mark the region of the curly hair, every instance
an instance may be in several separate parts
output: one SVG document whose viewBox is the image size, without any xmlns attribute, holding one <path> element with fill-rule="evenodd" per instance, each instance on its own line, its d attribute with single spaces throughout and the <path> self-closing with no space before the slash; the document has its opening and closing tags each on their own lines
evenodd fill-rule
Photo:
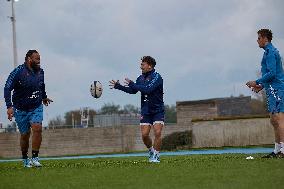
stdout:
<svg viewBox="0 0 284 189">
<path fill-rule="evenodd" d="M 39 53 L 35 50 L 29 50 L 26 54 L 25 58 L 25 62 L 28 58 L 29 57 L 31 57 L 33 53 Z"/>
<path fill-rule="evenodd" d="M 156 62 L 154 58 L 150 56 L 144 56 L 141 58 L 142 62 L 146 62 L 154 68 L 156 64 Z"/>
<path fill-rule="evenodd" d="M 269 29 L 261 29 L 257 32 L 261 37 L 265 37 L 270 41 L 271 41 L 273 37 L 273 34 L 271 30 Z"/>
</svg>

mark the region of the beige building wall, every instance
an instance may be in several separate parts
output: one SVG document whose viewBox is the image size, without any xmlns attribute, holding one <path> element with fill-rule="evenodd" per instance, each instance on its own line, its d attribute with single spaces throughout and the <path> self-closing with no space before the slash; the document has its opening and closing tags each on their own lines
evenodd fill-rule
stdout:
<svg viewBox="0 0 284 189">
<path fill-rule="evenodd" d="M 42 146 L 40 152 L 40 156 L 51 156 L 74 155 L 105 153 L 125 152 L 136 151 L 142 151 L 146 149 L 142 141 L 140 131 L 140 127 L 135 125 L 135 126 L 104 127 L 92 128 L 59 129 L 51 130 L 43 130 L 43 139 Z M 0 133 L 0 156 L 5 158 L 10 157 L 20 157 L 21 155 L 19 144 L 19 133 Z M 167 125 L 164 128 L 162 135 L 165 136 L 175 132 L 188 130 L 191 129 L 187 126 Z"/>
<path fill-rule="evenodd" d="M 211 147 L 234 146 L 262 145 L 267 144 L 274 144 L 274 134 L 272 126 L 270 124 L 269 118 L 251 118 L 249 119 L 241 119 L 206 121 L 198 121 L 193 123 L 192 130 L 192 142 L 194 148 Z"/>
</svg>

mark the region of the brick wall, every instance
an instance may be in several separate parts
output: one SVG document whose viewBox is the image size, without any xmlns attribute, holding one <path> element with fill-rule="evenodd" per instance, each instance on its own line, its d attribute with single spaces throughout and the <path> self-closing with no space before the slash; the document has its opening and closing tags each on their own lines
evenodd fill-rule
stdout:
<svg viewBox="0 0 284 189">
<path fill-rule="evenodd" d="M 251 113 L 251 109 L 250 105 L 251 97 L 242 97 L 236 98 L 236 97 L 234 98 L 225 98 L 218 100 L 217 101 L 218 112 L 218 116 L 222 116 L 220 117 L 227 116 L 234 116 L 247 115 Z"/>
<path fill-rule="evenodd" d="M 215 102 L 207 102 L 195 104 L 189 103 L 191 104 L 181 102 L 177 102 L 176 108 L 177 110 L 177 124 L 180 125 L 192 125 L 191 122 L 192 119 L 200 118 L 204 118 L 217 117 L 217 107 Z"/>
<path fill-rule="evenodd" d="M 247 115 L 251 113 L 251 109 L 250 105 L 251 97 L 247 96 L 248 97 L 237 97 L 221 98 L 207 99 L 205 100 L 187 101 L 176 102 L 177 116 L 177 124 L 182 125 L 187 125 L 191 124 L 191 120 L 194 119 L 208 119 L 212 118 L 228 116 L 232 116 Z"/>
</svg>

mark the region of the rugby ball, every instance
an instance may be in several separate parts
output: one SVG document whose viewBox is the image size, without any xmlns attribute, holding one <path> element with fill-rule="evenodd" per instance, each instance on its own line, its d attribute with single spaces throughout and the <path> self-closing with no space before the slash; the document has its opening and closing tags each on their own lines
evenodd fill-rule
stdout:
<svg viewBox="0 0 284 189">
<path fill-rule="evenodd" d="M 94 81 L 91 85 L 90 89 L 91 95 L 95 98 L 99 98 L 102 94 L 103 89 L 102 84 L 98 81 Z"/>
</svg>

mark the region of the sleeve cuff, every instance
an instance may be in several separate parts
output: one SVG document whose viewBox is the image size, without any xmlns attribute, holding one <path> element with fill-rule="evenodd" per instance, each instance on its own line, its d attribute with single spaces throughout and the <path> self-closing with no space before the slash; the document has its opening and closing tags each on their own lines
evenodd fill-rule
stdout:
<svg viewBox="0 0 284 189">
<path fill-rule="evenodd" d="M 47 95 L 45 91 L 42 96 L 42 99 L 46 99 L 47 97 Z"/>
<path fill-rule="evenodd" d="M 117 82 L 114 86 L 115 89 L 119 89 L 121 85 L 118 83 Z"/>
<path fill-rule="evenodd" d="M 134 82 L 132 80 L 128 85 L 129 87 L 134 88 L 136 88 L 134 86 Z"/>
<path fill-rule="evenodd" d="M 7 109 L 8 109 L 14 106 L 11 105 L 13 104 L 8 104 L 6 105 Z"/>
</svg>

